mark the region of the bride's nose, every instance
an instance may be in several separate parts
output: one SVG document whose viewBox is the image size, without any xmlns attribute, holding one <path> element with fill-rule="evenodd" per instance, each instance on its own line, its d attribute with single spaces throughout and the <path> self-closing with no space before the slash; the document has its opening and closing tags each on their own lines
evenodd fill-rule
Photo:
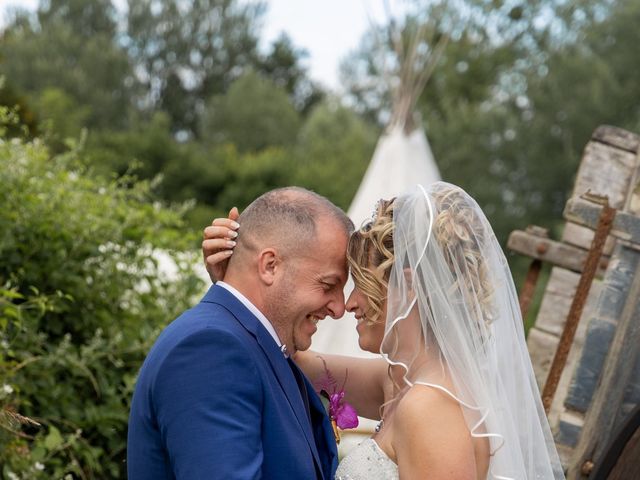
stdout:
<svg viewBox="0 0 640 480">
<path fill-rule="evenodd" d="M 357 300 L 356 289 L 354 288 L 350 294 L 346 302 L 345 307 L 346 310 L 352 313 L 358 308 L 358 304 Z"/>
</svg>

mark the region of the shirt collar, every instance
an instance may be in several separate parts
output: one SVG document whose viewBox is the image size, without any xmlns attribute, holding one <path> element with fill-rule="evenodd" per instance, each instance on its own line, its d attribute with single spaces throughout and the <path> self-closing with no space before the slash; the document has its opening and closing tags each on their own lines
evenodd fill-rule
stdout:
<svg viewBox="0 0 640 480">
<path fill-rule="evenodd" d="M 240 292 L 230 285 L 222 281 L 217 281 L 216 285 L 225 289 L 240 301 L 260 322 L 267 330 L 285 356 L 288 357 L 286 346 L 280 340 L 272 324 L 262 312 Z"/>
</svg>

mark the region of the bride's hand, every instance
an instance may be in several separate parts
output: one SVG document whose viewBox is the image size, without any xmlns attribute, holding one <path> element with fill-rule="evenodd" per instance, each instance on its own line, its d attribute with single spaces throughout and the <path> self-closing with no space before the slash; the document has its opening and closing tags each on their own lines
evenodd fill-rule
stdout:
<svg viewBox="0 0 640 480">
<path fill-rule="evenodd" d="M 238 208 L 234 207 L 230 210 L 228 218 L 217 218 L 213 220 L 212 224 L 204 229 L 203 234 L 202 250 L 206 269 L 212 281 L 223 280 L 224 278 L 229 258 L 233 252 L 237 235 L 239 225 L 236 221 L 239 216 Z"/>
</svg>

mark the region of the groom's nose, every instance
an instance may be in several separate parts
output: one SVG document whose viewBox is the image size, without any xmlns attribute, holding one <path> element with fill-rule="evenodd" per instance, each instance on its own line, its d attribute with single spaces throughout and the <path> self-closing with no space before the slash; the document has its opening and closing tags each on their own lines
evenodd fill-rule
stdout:
<svg viewBox="0 0 640 480">
<path fill-rule="evenodd" d="M 344 294 L 342 290 L 341 289 L 329 303 L 327 307 L 329 314 L 332 318 L 337 319 L 341 318 L 345 312 L 345 307 Z"/>
</svg>

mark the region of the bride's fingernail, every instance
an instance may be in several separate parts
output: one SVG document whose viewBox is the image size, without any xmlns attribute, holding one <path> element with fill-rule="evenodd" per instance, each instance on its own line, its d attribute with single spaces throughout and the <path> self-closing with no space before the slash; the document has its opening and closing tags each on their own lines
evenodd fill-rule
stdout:
<svg viewBox="0 0 640 480">
<path fill-rule="evenodd" d="M 226 245 L 229 247 L 234 247 L 236 246 L 236 242 L 230 240 L 226 242 Z"/>
<path fill-rule="evenodd" d="M 228 256 L 231 256 L 233 254 L 233 250 L 227 250 L 223 252 Z"/>
<path fill-rule="evenodd" d="M 231 228 L 236 229 L 238 229 L 240 227 L 239 223 L 238 223 L 234 221 L 232 221 L 231 224 Z"/>
<path fill-rule="evenodd" d="M 230 231 L 229 233 L 229 237 L 234 238 L 236 238 L 238 235 L 239 234 L 235 231 Z"/>
</svg>

